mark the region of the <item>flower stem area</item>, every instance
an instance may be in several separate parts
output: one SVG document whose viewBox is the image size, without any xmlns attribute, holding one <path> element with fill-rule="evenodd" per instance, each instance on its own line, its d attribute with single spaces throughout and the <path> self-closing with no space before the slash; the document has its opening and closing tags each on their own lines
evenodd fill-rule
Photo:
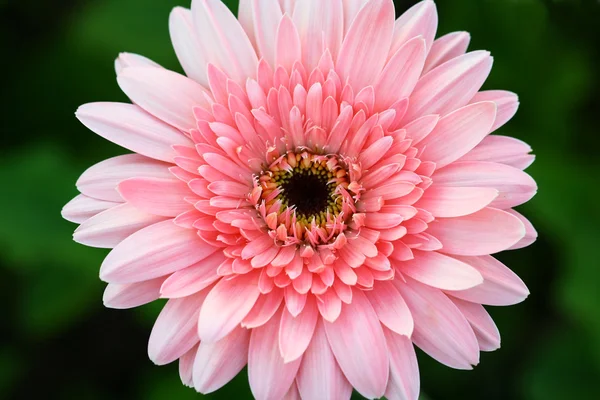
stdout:
<svg viewBox="0 0 600 400">
<path fill-rule="evenodd" d="M 104 287 L 96 271 L 108 251 L 83 247 L 71 240 L 72 225 L 60 217 L 60 207 L 78 192 L 73 183 L 85 167 L 123 152 L 121 148 L 89 133 L 72 115 L 78 105 L 100 98 L 128 102 L 114 82 L 114 68 L 111 62 L 121 50 L 143 54 L 172 70 L 181 71 L 170 43 L 165 17 L 174 6 L 189 6 L 189 0 L 69 0 L 60 2 L 8 0 L 0 3 L 0 44 L 3 56 L 2 117 L 0 156 L 0 301 L 5 305 L 0 340 L 0 398 L 27 399 L 42 394 L 44 399 L 252 399 L 246 370 L 218 392 L 205 396 L 181 385 L 176 363 L 160 369 L 148 361 L 146 342 L 163 300 L 126 312 L 104 308 L 100 301 Z M 500 133 L 530 143 L 538 158 L 528 171 L 538 182 L 539 194 L 520 210 L 535 224 L 539 236 L 534 246 L 497 256 L 521 277 L 531 292 L 527 302 L 508 308 L 488 308 L 502 334 L 502 349 L 492 355 L 484 354 L 473 372 L 448 369 L 418 350 L 423 400 L 473 399 L 550 400 L 600 398 L 597 378 L 600 374 L 600 301 L 598 257 L 600 214 L 597 207 L 600 139 L 597 116 L 600 105 L 600 3 L 595 0 L 497 0 L 479 1 L 437 0 L 441 18 L 437 36 L 460 29 L 472 33 L 471 50 L 487 48 L 495 58 L 494 68 L 483 89 L 505 88 L 520 95 L 520 110 Z M 265 202 L 277 199 L 296 206 L 300 224 L 325 226 L 327 218 L 339 215 L 350 180 L 345 177 L 345 167 L 333 166 L 322 158 L 302 168 L 300 155 L 289 173 L 274 169 L 262 191 Z M 396 13 L 401 13 L 417 1 L 396 0 Z M 270 199 L 269 184 L 284 189 Z M 284 238 L 293 237 L 293 228 L 284 227 Z M 236 10 L 237 0 L 224 1 Z"/>
</svg>

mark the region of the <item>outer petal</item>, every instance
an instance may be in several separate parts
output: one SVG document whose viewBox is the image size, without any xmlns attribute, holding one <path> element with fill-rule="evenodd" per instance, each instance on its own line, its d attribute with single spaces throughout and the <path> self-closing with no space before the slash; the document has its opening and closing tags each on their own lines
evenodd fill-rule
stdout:
<svg viewBox="0 0 600 400">
<path fill-rule="evenodd" d="M 525 228 L 522 222 L 516 217 L 506 212 L 492 208 L 485 208 L 477 212 L 466 216 L 454 218 L 441 218 L 429 224 L 427 232 L 441 241 L 443 245 L 443 253 L 463 255 L 483 255 L 497 253 L 510 247 L 519 241 L 525 234 Z"/>
<path fill-rule="evenodd" d="M 527 144 L 517 139 L 509 137 L 496 135 L 489 135 L 482 140 L 476 147 L 462 157 L 459 161 L 487 161 L 505 164 L 521 169 L 526 169 L 534 161 L 535 156 L 531 154 L 531 147 Z"/>
<path fill-rule="evenodd" d="M 410 338 L 414 328 L 414 322 L 410 311 L 406 303 L 398 291 L 390 281 L 382 281 L 375 284 L 374 290 L 364 292 L 370 302 L 383 325 L 397 334 L 406 336 Z"/>
<path fill-rule="evenodd" d="M 137 54 L 125 52 L 121 52 L 115 60 L 115 71 L 117 75 L 121 73 L 123 69 L 130 67 L 141 67 L 162 68 L 160 65 L 146 57 Z"/>
<path fill-rule="evenodd" d="M 260 294 L 258 287 L 258 274 L 254 273 L 250 273 L 231 279 L 221 279 L 217 284 L 210 292 L 201 310 L 198 322 L 198 332 L 201 340 L 208 342 L 216 342 L 231 332 L 244 318 L 252 308 Z"/>
<path fill-rule="evenodd" d="M 148 353 L 151 360 L 158 365 L 162 365 L 167 364 L 177 359 L 191 349 L 199 341 L 196 331 L 196 325 L 199 311 L 208 291 L 204 291 L 191 296 L 179 299 L 172 299 L 168 301 L 158 317 L 155 323 L 150 336 L 148 347 Z"/>
<path fill-rule="evenodd" d="M 458 159 L 476 146 L 488 133 L 494 121 L 496 113 L 496 105 L 492 102 L 480 102 L 463 107 L 441 118 L 436 126 L 430 134 L 422 140 L 420 146 L 424 147 L 423 153 L 420 157 L 421 161 L 432 161 L 436 163 L 438 169 Z"/>
<path fill-rule="evenodd" d="M 349 399 L 352 392 L 352 387 L 349 383 L 339 367 L 328 342 L 322 320 L 319 320 L 317 324 L 313 337 L 303 357 L 297 377 L 298 388 L 303 399 Z"/>
<path fill-rule="evenodd" d="M 175 225 L 172 220 L 167 220 L 142 229 L 125 239 L 108 254 L 101 266 L 100 275 L 101 279 L 113 283 L 125 283 L 138 282 L 163 276 L 191 265 L 211 255 L 216 250 L 198 237 L 195 231 L 181 228 Z"/>
<path fill-rule="evenodd" d="M 286 309 L 284 309 L 281 320 L 279 330 L 279 346 L 281 355 L 286 363 L 297 359 L 301 357 L 311 341 L 318 318 L 319 314 L 316 305 L 314 296 L 308 296 L 304 307 L 299 315 L 295 317 Z"/>
<path fill-rule="evenodd" d="M 253 23 L 257 47 L 259 51 L 259 56 L 267 61 L 271 66 L 275 65 L 275 60 L 276 34 L 279 23 L 283 15 L 279 4 L 277 0 L 252 0 L 253 19 Z"/>
<path fill-rule="evenodd" d="M 164 280 L 164 276 L 151 280 L 128 284 L 108 284 L 104 292 L 103 301 L 105 307 L 117 309 L 124 309 L 133 308 L 153 301 L 159 298 L 160 292 L 160 288 Z"/>
<path fill-rule="evenodd" d="M 193 109 L 196 105 L 208 109 L 209 105 L 205 97 L 206 89 L 196 82 L 182 75 L 163 69 L 134 67 L 124 69 L 117 79 L 122 90 L 132 101 L 151 114 L 181 130 L 186 131 L 195 127 L 196 123 L 193 113 Z"/>
<path fill-rule="evenodd" d="M 470 265 L 479 271 L 484 278 L 484 282 L 480 285 L 470 289 L 458 291 L 447 291 L 453 296 L 467 301 L 489 305 L 498 306 L 502 306 L 513 305 L 521 302 L 529 295 L 529 291 L 521 279 L 513 272 L 503 264 L 491 256 L 474 257 L 453 256 L 453 257 Z"/>
<path fill-rule="evenodd" d="M 202 39 L 202 44 L 205 48 L 207 62 L 214 64 L 224 71 L 228 76 L 239 84 L 245 84 L 247 78 L 251 78 L 255 76 L 258 60 L 252 44 L 236 18 L 224 3 L 219 0 L 193 0 L 192 5 L 192 11 L 194 24 L 198 37 Z"/>
<path fill-rule="evenodd" d="M 136 154 L 127 154 L 107 159 L 94 165 L 86 170 L 78 180 L 76 184 L 78 189 L 85 195 L 99 199 L 117 202 L 123 202 L 123 198 L 116 190 L 118 184 L 123 180 L 135 177 L 151 177 L 167 179 L 173 177 L 168 169 L 169 164 L 150 159 L 146 157 Z"/>
<path fill-rule="evenodd" d="M 458 290 L 471 288 L 483 283 L 483 278 L 477 270 L 469 265 L 453 258 L 436 252 L 413 250 L 414 258 L 398 264 L 398 269 L 404 274 L 422 283 L 439 289 Z"/>
<path fill-rule="evenodd" d="M 441 37 L 435 40 L 428 54 L 423 71 L 424 74 L 447 61 L 448 61 L 465 53 L 470 41 L 470 36 L 468 32 L 452 32 Z"/>
<path fill-rule="evenodd" d="M 390 378 L 385 395 L 389 400 L 417 400 L 419 395 L 420 387 L 420 379 L 418 365 L 416 356 L 412 342 L 408 337 L 399 335 L 384 327 L 384 332 L 388 349 L 390 353 Z"/>
<path fill-rule="evenodd" d="M 493 320 L 482 305 L 469 302 L 451 297 L 451 299 L 468 321 L 472 327 L 478 341 L 479 345 L 481 351 L 493 351 L 500 348 L 500 334 Z"/>
<path fill-rule="evenodd" d="M 416 203 L 416 207 L 425 209 L 435 217 L 457 217 L 467 215 L 478 211 L 487 206 L 498 196 L 499 192 L 495 188 L 479 187 L 447 187 L 434 184 L 429 188 L 425 192 L 421 199 Z"/>
<path fill-rule="evenodd" d="M 416 36 L 421 36 L 425 39 L 427 50 L 430 49 L 436 33 L 438 20 L 436 7 L 434 2 L 430 0 L 424 0 L 415 5 L 408 10 L 397 19 L 394 26 L 393 41 L 391 47 L 391 55 L 408 40 Z"/>
<path fill-rule="evenodd" d="M 130 204 L 124 203 L 100 213 L 86 221 L 74 232 L 74 241 L 93 247 L 112 248 L 127 237 L 145 227 L 161 221 L 166 218 L 142 212 Z"/>
<path fill-rule="evenodd" d="M 185 354 L 179 358 L 179 372 L 180 378 L 185 387 L 193 387 L 192 375 L 193 363 L 197 352 L 198 346 L 196 345 Z"/>
<path fill-rule="evenodd" d="M 511 119 L 517 111 L 519 104 L 518 96 L 514 93 L 508 91 L 498 90 L 490 90 L 488 91 L 483 91 L 476 93 L 470 103 L 475 103 L 483 101 L 491 101 L 495 102 L 498 108 L 497 112 L 496 119 L 490 131 L 491 132 L 495 131 Z"/>
<path fill-rule="evenodd" d="M 280 399 L 286 394 L 293 383 L 300 364 L 301 358 L 286 364 L 280 354 L 278 343 L 279 327 L 281 316 L 281 309 L 264 325 L 252 330 L 250 342 L 248 364 L 248 373 L 250 385 L 253 395 L 257 400 Z"/>
<path fill-rule="evenodd" d="M 81 223 L 94 216 L 112 207 L 119 205 L 120 203 L 110 201 L 100 200 L 80 194 L 66 204 L 61 211 L 62 218 L 74 223 Z"/>
<path fill-rule="evenodd" d="M 394 13 L 394 7 L 391 0 L 370 0 L 359 12 L 343 41 L 337 62 L 337 70 L 343 82 L 348 82 L 356 92 L 357 91 L 374 82 L 377 76 L 382 70 L 387 58 L 393 29 Z"/>
<path fill-rule="evenodd" d="M 429 114 L 437 114 L 444 115 L 467 104 L 479 89 L 489 74 L 492 64 L 492 59 L 487 51 L 475 51 L 455 58 L 434 69 L 422 77 L 417 84 L 411 96 L 409 107 L 404 117 L 403 122 L 409 122 L 418 117 Z"/>
<path fill-rule="evenodd" d="M 194 363 L 193 372 L 193 382 L 195 389 L 199 392 L 204 394 L 214 392 L 223 386 L 236 376 L 247 363 L 250 334 L 250 330 L 238 327 L 222 339 L 214 343 L 200 342 Z"/>
<path fill-rule="evenodd" d="M 469 324 L 462 314 L 450 299 L 440 291 L 429 287 L 407 278 L 407 284 L 395 279 L 394 282 L 411 309 L 415 323 L 415 328 L 412 338 L 413 342 L 429 355 L 438 361 L 453 368 L 462 369 L 470 369 L 479 362 L 479 349 L 477 340 Z"/>
<path fill-rule="evenodd" d="M 352 303 L 343 305 L 342 313 L 334 323 L 325 322 L 325 329 L 330 346 L 345 376 L 356 390 L 367 398 L 377 398 L 383 396 L 387 385 L 389 370 L 389 362 L 388 353 L 381 325 L 373 308 L 361 290 L 353 290 Z"/>
<path fill-rule="evenodd" d="M 515 216 L 521 220 L 525 227 L 526 232 L 524 237 L 518 242 L 514 245 L 509 248 L 510 250 L 523 248 L 528 246 L 535 242 L 538 236 L 537 232 L 529 220 L 522 215 L 516 211 L 511 209 L 506 211 Z"/>
<path fill-rule="evenodd" d="M 201 42 L 197 36 L 193 22 L 191 11 L 182 7 L 175 7 L 172 11 L 169 18 L 169 29 L 172 43 L 179 61 L 187 76 L 206 87 L 208 87 L 207 73 L 206 69 L 208 62 Z"/>
<path fill-rule="evenodd" d="M 175 272 L 166 279 L 160 289 L 161 297 L 166 298 L 172 298 L 185 297 L 204 289 L 220 278 L 217 273 L 217 269 L 226 258 L 221 251 L 216 251 L 215 253 L 193 265 Z"/>
<path fill-rule="evenodd" d="M 168 179 L 148 178 L 133 178 L 120 182 L 118 189 L 124 199 L 137 208 L 150 214 L 168 217 L 174 217 L 193 208 L 184 198 L 192 194 L 187 184 L 175 178 Z"/>
</svg>

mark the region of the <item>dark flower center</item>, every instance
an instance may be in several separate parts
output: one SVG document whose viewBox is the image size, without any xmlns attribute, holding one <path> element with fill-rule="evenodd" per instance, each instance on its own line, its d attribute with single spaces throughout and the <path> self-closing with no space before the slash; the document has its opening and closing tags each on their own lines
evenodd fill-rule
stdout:
<svg viewBox="0 0 600 400">
<path fill-rule="evenodd" d="M 283 191 L 281 197 L 285 205 L 295 207 L 298 218 L 309 218 L 313 215 L 317 215 L 326 210 L 328 205 L 335 203 L 333 196 L 336 186 L 335 182 L 327 183 L 331 178 L 325 170 L 300 169 L 291 172 L 282 177 L 280 186 Z"/>
</svg>

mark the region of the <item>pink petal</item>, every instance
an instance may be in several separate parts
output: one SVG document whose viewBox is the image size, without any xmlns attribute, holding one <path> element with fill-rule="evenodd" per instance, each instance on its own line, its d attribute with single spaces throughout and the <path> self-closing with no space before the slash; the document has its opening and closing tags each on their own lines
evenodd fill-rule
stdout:
<svg viewBox="0 0 600 400">
<path fill-rule="evenodd" d="M 455 58 L 434 69 L 422 77 L 417 84 L 411 96 L 409 107 L 402 121 L 409 122 L 418 117 L 429 114 L 437 114 L 444 115 L 467 104 L 479 89 L 489 74 L 492 64 L 492 59 L 487 51 L 475 51 Z"/>
<path fill-rule="evenodd" d="M 117 185 L 122 181 L 130 178 L 139 177 L 152 177 L 166 179 L 174 178 L 168 170 L 169 164 L 154 160 L 148 158 L 137 154 L 127 154 L 107 159 L 94 165 L 86 170 L 78 180 L 76 184 L 78 189 L 85 195 L 99 199 L 117 202 L 123 202 L 123 198 L 117 191 Z"/>
<path fill-rule="evenodd" d="M 342 313 L 334 323 L 325 322 L 325 329 L 330 346 L 345 376 L 356 390 L 362 395 L 368 398 L 377 398 L 383 396 L 387 385 L 389 370 L 389 363 L 388 352 L 381 326 L 374 310 L 362 291 L 354 289 L 352 303 L 343 305 Z"/>
<path fill-rule="evenodd" d="M 239 84 L 245 84 L 247 78 L 254 78 L 256 71 L 258 60 L 252 44 L 236 18 L 225 4 L 219 0 L 198 0 L 192 2 L 192 10 L 194 26 L 204 48 L 207 60 L 221 69 L 233 80 Z"/>
<path fill-rule="evenodd" d="M 305 353 L 296 379 L 301 396 L 305 399 L 349 399 L 352 392 L 352 387 L 348 382 L 337 363 L 327 339 L 322 321 L 318 321 L 313 337 Z"/>
<path fill-rule="evenodd" d="M 285 364 L 300 358 L 304 353 L 312 338 L 319 314 L 317 310 L 314 296 L 308 296 L 306 303 L 301 313 L 295 317 L 291 315 L 287 309 L 284 309 L 279 328 L 279 348 Z"/>
<path fill-rule="evenodd" d="M 522 222 L 516 217 L 504 211 L 488 207 L 470 215 L 454 218 L 441 218 L 429 224 L 427 232 L 441 241 L 444 253 L 463 255 L 483 255 L 497 253 L 510 247 L 519 241 L 525 234 L 525 228 Z"/>
<path fill-rule="evenodd" d="M 317 305 L 320 313 L 324 320 L 324 321 L 333 322 L 338 318 L 341 312 L 342 306 L 340 297 L 336 294 L 335 290 L 329 289 L 324 293 L 319 295 L 318 298 Z"/>
<path fill-rule="evenodd" d="M 436 185 L 434 185 L 426 190 L 423 196 L 416 204 L 417 207 L 424 209 L 431 213 L 435 217 L 457 217 L 467 215 L 478 211 L 487 206 L 497 197 L 499 193 L 497 189 L 486 187 L 451 187 Z"/>
<path fill-rule="evenodd" d="M 470 265 L 474 268 L 478 270 L 485 280 L 481 285 L 465 290 L 448 292 L 453 296 L 467 301 L 489 305 L 498 306 L 502 306 L 513 305 L 521 302 L 529 295 L 529 291 L 521 279 L 501 262 L 490 256 L 473 257 L 453 256 L 457 259 Z"/>
<path fill-rule="evenodd" d="M 177 359 L 191 349 L 199 340 L 196 330 L 198 315 L 201 306 L 206 296 L 208 291 L 204 291 L 191 296 L 179 299 L 172 299 L 168 301 L 159 315 L 155 323 L 150 336 L 148 347 L 148 355 L 153 362 L 158 365 L 165 365 Z"/>
<path fill-rule="evenodd" d="M 204 394 L 211 393 L 219 389 L 236 376 L 243 368 L 247 364 L 250 335 L 250 331 L 246 329 L 238 327 L 226 336 L 215 343 L 209 343 L 202 341 L 199 345 L 193 368 L 193 382 L 195 389 L 199 392 Z"/>
<path fill-rule="evenodd" d="M 481 351 L 493 351 L 500 348 L 500 334 L 493 320 L 482 305 L 473 303 L 450 297 L 450 298 L 469 322 L 473 330 L 478 341 L 479 345 Z"/>
<path fill-rule="evenodd" d="M 436 163 L 438 169 L 458 159 L 476 146 L 488 133 L 494 121 L 496 113 L 496 105 L 492 102 L 481 102 L 462 107 L 440 119 L 433 131 L 422 140 L 420 145 L 424 147 L 423 153 L 420 157 L 421 161 L 432 161 Z"/>
<path fill-rule="evenodd" d="M 121 203 L 95 199 L 81 194 L 78 195 L 66 204 L 61 211 L 61 215 L 64 219 L 74 223 L 82 223 L 96 215 L 104 211 L 120 204 Z"/>
<path fill-rule="evenodd" d="M 451 257 L 435 252 L 413 250 L 414 258 L 397 265 L 397 268 L 404 274 L 422 283 L 439 289 L 450 290 L 461 290 L 474 287 L 482 283 L 483 279 L 481 275 L 476 269 L 465 263 L 459 261 Z"/>
<path fill-rule="evenodd" d="M 458 161 L 440 170 L 435 172 L 432 178 L 437 186 L 466 187 L 488 187 L 493 188 L 499 191 L 498 197 L 489 206 L 504 209 L 513 207 L 524 203 L 531 199 L 537 191 L 537 185 L 531 176 L 517 168 L 502 164 L 492 162 L 476 161 Z"/>
<path fill-rule="evenodd" d="M 286 394 L 293 383 L 300 365 L 301 358 L 286 364 L 281 356 L 278 344 L 279 328 L 281 316 L 281 311 L 279 311 L 264 325 L 252 330 L 250 342 L 248 362 L 248 373 L 249 381 L 252 393 L 257 400 L 280 399 Z"/>
<path fill-rule="evenodd" d="M 115 60 L 115 71 L 117 75 L 121 73 L 123 69 L 130 67 L 141 67 L 162 68 L 160 65 L 146 57 L 137 54 L 125 52 L 121 52 Z"/>
<path fill-rule="evenodd" d="M 122 90 L 132 101 L 151 114 L 165 122 L 185 132 L 197 126 L 193 113 L 193 108 L 197 106 L 209 108 L 205 95 L 207 91 L 204 87 L 192 80 L 182 75 L 164 69 L 134 67 L 124 69 L 117 79 Z"/>
<path fill-rule="evenodd" d="M 284 15 L 279 24 L 277 35 L 275 58 L 275 65 L 284 67 L 288 72 L 291 72 L 293 63 L 301 60 L 301 45 L 299 36 L 294 23 L 288 15 Z"/>
<path fill-rule="evenodd" d="M 509 248 L 510 250 L 523 248 L 528 246 L 535 242 L 538 236 L 537 232 L 529 220 L 522 215 L 516 211 L 511 209 L 512 210 L 505 210 L 509 213 L 515 216 L 521 220 L 525 227 L 526 232 L 524 237 L 519 241 L 515 244 Z"/>
<path fill-rule="evenodd" d="M 275 288 L 270 293 L 261 295 L 256 302 L 252 309 L 242 321 L 240 326 L 250 329 L 255 328 L 263 325 L 270 320 L 278 309 L 283 299 L 283 289 Z"/>
<path fill-rule="evenodd" d="M 496 103 L 497 107 L 497 113 L 495 121 L 490 131 L 493 132 L 502 126 L 514 116 L 518 108 L 519 104 L 518 96 L 514 93 L 501 90 L 491 90 L 487 91 L 483 91 L 476 93 L 474 97 L 471 99 L 470 103 L 473 103 L 485 101 L 492 101 Z"/>
<path fill-rule="evenodd" d="M 417 400 L 419 396 L 420 386 L 420 379 L 418 365 L 416 356 L 412 342 L 409 337 L 399 335 L 384 327 L 384 332 L 388 349 L 390 353 L 390 376 L 388 386 L 385 394 L 386 398 L 392 400 L 396 399 L 403 400 Z"/>
<path fill-rule="evenodd" d="M 459 161 L 487 161 L 505 164 L 521 169 L 526 169 L 535 159 L 534 155 L 528 154 L 532 150 L 529 145 L 517 139 L 509 137 L 496 135 L 489 135 L 482 140 L 476 147 L 462 157 Z"/>
<path fill-rule="evenodd" d="M 344 36 L 346 35 L 353 22 L 357 15 L 359 11 L 369 0 L 342 0 L 343 5 L 344 21 L 343 25 L 344 27 Z"/>
<path fill-rule="evenodd" d="M 108 248 L 112 248 L 127 237 L 145 227 L 164 220 L 166 218 L 153 215 L 140 211 L 129 203 L 125 203 L 109 209 L 98 214 L 84 222 L 74 233 L 74 240 L 79 243 L 93 247 Z"/>
<path fill-rule="evenodd" d="M 187 76 L 204 86 L 208 88 L 208 82 L 206 68 L 208 61 L 201 42 L 196 33 L 192 18 L 192 14 L 190 10 L 182 7 L 175 7 L 171 12 L 169 19 L 169 30 L 171 39 L 175 52 L 180 63 Z"/>
<path fill-rule="evenodd" d="M 221 279 L 210 292 L 201 310 L 198 322 L 198 333 L 202 341 L 211 342 L 215 342 L 226 336 L 230 332 L 240 323 L 253 307 L 260 294 L 258 287 L 258 274 L 254 273 L 250 273 L 231 279 Z"/>
<path fill-rule="evenodd" d="M 414 343 L 434 359 L 452 368 L 461 369 L 470 369 L 479 362 L 479 349 L 476 337 L 467 321 L 459 310 L 450 299 L 439 290 L 427 286 L 407 278 L 407 284 L 395 279 L 394 283 L 411 309 L 415 324 L 412 339 Z"/>
<path fill-rule="evenodd" d="M 301 400 L 300 394 L 298 390 L 297 384 L 293 383 L 288 391 L 282 400 Z"/>
<path fill-rule="evenodd" d="M 100 279 L 112 283 L 129 283 L 147 280 L 166 275 L 191 265 L 211 255 L 216 250 L 211 246 L 200 239 L 194 230 L 183 229 L 175 225 L 171 219 L 144 228 L 125 239 L 109 253 L 102 264 L 100 271 Z"/>
<path fill-rule="evenodd" d="M 399 99 L 409 96 L 413 90 L 420 76 L 425 61 L 426 51 L 426 43 L 423 37 L 416 37 L 408 41 L 393 54 L 391 58 L 381 73 L 378 77 L 374 86 L 376 95 L 376 109 L 383 110 Z"/>
<path fill-rule="evenodd" d="M 275 54 L 277 31 L 279 23 L 283 15 L 279 4 L 277 0 L 252 0 L 253 20 L 256 41 L 259 52 L 259 56 L 266 60 L 271 66 L 275 66 Z"/>
<path fill-rule="evenodd" d="M 303 64 L 308 71 L 312 71 L 318 64 L 325 49 L 328 49 L 335 58 L 341 46 L 343 35 L 343 8 L 341 0 L 332 0 L 324 2 L 320 0 L 303 0 L 296 2 L 293 17 L 294 22 L 299 34 L 302 48 L 302 58 Z"/>
<path fill-rule="evenodd" d="M 397 19 L 394 26 L 393 41 L 391 47 L 391 55 L 412 37 L 421 36 L 426 40 L 427 51 L 430 49 L 436 33 L 438 20 L 436 7 L 434 1 L 426 0 L 418 3 L 409 9 Z"/>
<path fill-rule="evenodd" d="M 180 378 L 185 387 L 193 387 L 192 372 L 194 360 L 197 352 L 198 346 L 196 345 L 182 356 L 179 359 L 179 372 Z"/>
<path fill-rule="evenodd" d="M 132 178 L 121 182 L 118 187 L 119 192 L 125 200 L 138 209 L 150 214 L 168 217 L 174 217 L 193 208 L 193 206 L 183 199 L 191 194 L 189 188 L 186 183 L 174 178 L 170 179 L 148 178 Z"/>
<path fill-rule="evenodd" d="M 166 298 L 175 298 L 188 296 L 201 290 L 209 286 L 218 279 L 217 269 L 226 258 L 221 251 L 216 251 L 215 253 L 193 265 L 175 272 L 166 279 L 160 289 L 161 297 Z"/>
<path fill-rule="evenodd" d="M 391 42 L 394 17 L 394 6 L 391 0 L 371 0 L 359 11 L 342 43 L 337 62 L 336 69 L 342 81 L 351 85 L 355 90 L 359 90 L 373 82 L 384 67 Z"/>
<path fill-rule="evenodd" d="M 375 284 L 374 290 L 364 292 L 373 307 L 381 323 L 397 334 L 406 336 L 410 338 L 414 328 L 414 323 L 409 309 L 401 295 L 391 282 L 387 281 L 382 281 Z"/>
<path fill-rule="evenodd" d="M 114 284 L 112 283 L 107 285 L 103 295 L 103 302 L 105 307 L 117 309 L 125 309 L 137 307 L 141 305 L 149 303 L 159 298 L 160 294 L 160 289 L 165 277 L 158 278 L 140 282 L 127 284 Z"/>
<path fill-rule="evenodd" d="M 442 36 L 434 41 L 428 54 L 423 71 L 424 74 L 444 63 L 456 57 L 463 55 L 466 51 L 470 41 L 470 36 L 468 32 L 452 32 L 443 36 Z"/>
</svg>

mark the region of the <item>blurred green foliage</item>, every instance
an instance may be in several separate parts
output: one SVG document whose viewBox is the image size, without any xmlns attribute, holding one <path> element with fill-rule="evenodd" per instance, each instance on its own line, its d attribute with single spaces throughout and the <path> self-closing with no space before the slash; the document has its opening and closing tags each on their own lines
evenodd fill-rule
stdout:
<svg viewBox="0 0 600 400">
<path fill-rule="evenodd" d="M 72 0 L 57 2 L 38 0 L 4 0 L 0 2 L 0 44 L 2 51 L 2 143 L 0 153 L 0 211 L 0 299 L 5 306 L 0 334 L 0 397 L 21 399 L 44 393 L 44 398 L 110 399 L 189 399 L 203 397 L 180 384 L 176 365 L 158 368 L 146 359 L 145 348 L 153 320 L 162 306 L 157 303 L 134 310 L 122 311 L 103 309 L 101 300 L 103 285 L 96 276 L 105 251 L 83 247 L 71 241 L 72 224 L 60 219 L 60 207 L 77 193 L 73 183 L 87 166 L 124 151 L 87 131 L 72 115 L 78 105 L 92 101 L 127 101 L 115 83 L 112 61 L 120 50 L 144 54 L 168 68 L 180 71 L 169 41 L 167 19 L 170 9 L 177 5 L 189 6 L 177 0 Z M 471 49 L 489 49 L 495 57 L 495 66 L 484 88 L 512 90 L 520 95 L 521 108 L 516 117 L 499 132 L 529 142 L 538 158 L 529 171 L 539 183 L 539 194 L 520 210 L 532 220 L 541 235 L 537 243 L 526 249 L 499 255 L 527 282 L 532 294 L 526 302 L 515 307 L 490 309 L 503 335 L 503 348 L 495 353 L 482 355 L 480 366 L 470 372 L 450 370 L 419 353 L 423 390 L 430 399 L 515 399 L 548 400 L 600 398 L 600 265 L 598 254 L 600 235 L 598 128 L 600 105 L 600 4 L 594 0 L 438 0 L 440 23 L 437 35 L 463 29 L 472 33 Z M 244 372 L 210 399 L 251 398 Z M 414 1 L 396 1 L 397 12 L 407 9 Z"/>
</svg>

